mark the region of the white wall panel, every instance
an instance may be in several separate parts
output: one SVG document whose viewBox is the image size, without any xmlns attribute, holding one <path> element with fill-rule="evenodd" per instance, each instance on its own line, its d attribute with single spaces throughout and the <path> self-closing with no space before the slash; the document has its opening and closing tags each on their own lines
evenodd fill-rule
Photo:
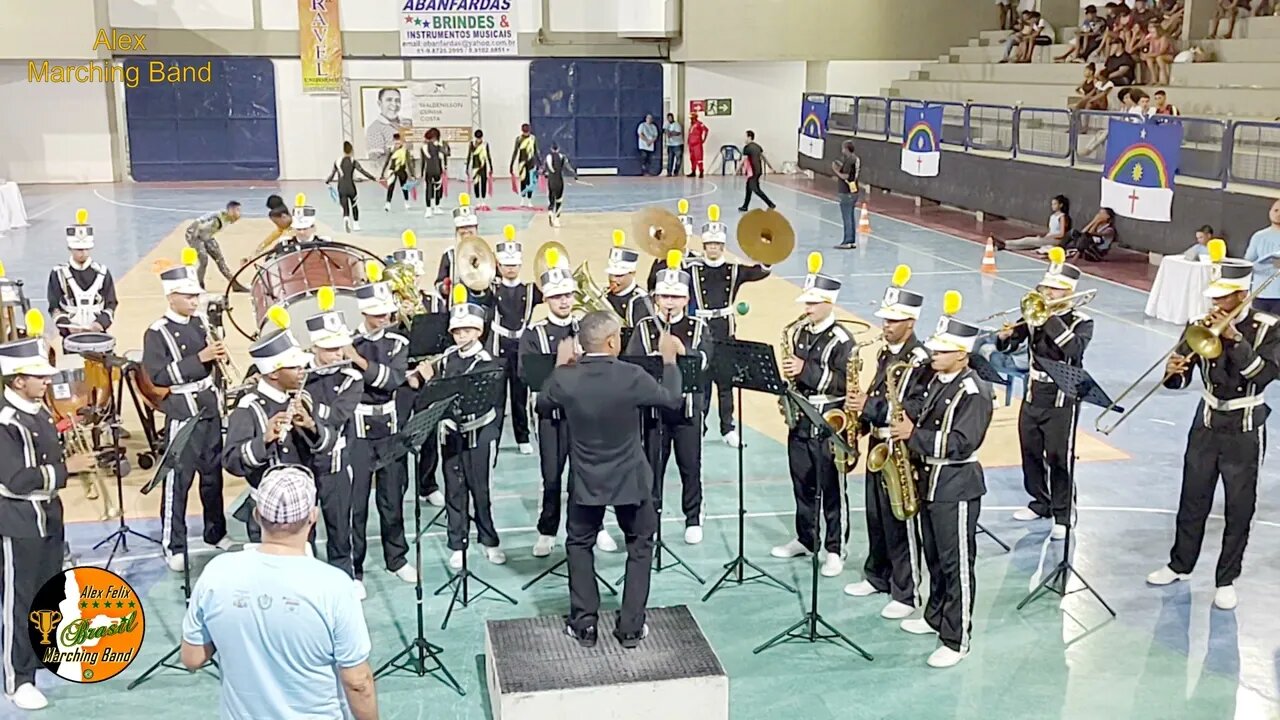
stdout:
<svg viewBox="0 0 1280 720">
<path fill-rule="evenodd" d="M 95 19 L 93 0 L 59 0 L 55 2 L 38 2 L 34 0 L 0 0 L 0 59 L 12 59 L 19 60 L 63 58 L 95 58 L 97 53 L 92 49 L 98 29 Z"/>
<path fill-rule="evenodd" d="M 925 61 L 828 61 L 826 77 L 826 92 L 830 94 L 856 96 L 861 95 L 880 96 L 894 81 L 908 79 L 911 72 L 919 70 Z"/>
<path fill-rule="evenodd" d="M 26 82 L 26 62 L 0 62 L 0 107 L 11 109 L 0 116 L 0 176 L 22 183 L 112 182 L 111 137 L 108 122 L 107 89 L 100 83 L 37 84 Z M 57 60 L 64 65 L 73 61 Z"/>
<path fill-rule="evenodd" d="M 117 27 L 191 29 L 253 29 L 253 0 L 107 0 L 112 24 Z"/>
<path fill-rule="evenodd" d="M 298 30 L 298 0 L 259 0 L 261 10 L 262 28 L 268 30 Z"/>
<path fill-rule="evenodd" d="M 662 35 L 679 30 L 679 0 L 613 0 L 616 10 L 617 33 L 624 36 L 633 35 L 643 36 Z"/>
<path fill-rule="evenodd" d="M 689 100 L 729 98 L 733 101 L 732 115 L 727 117 L 702 117 L 710 132 L 707 142 L 707 160 L 713 158 L 721 145 L 732 144 L 741 147 L 745 142 L 745 130 L 755 130 L 757 140 L 768 154 L 775 169 L 780 169 L 781 160 L 794 158 L 800 117 L 801 96 L 805 85 L 805 63 L 801 61 L 779 62 L 691 63 L 685 67 L 684 103 L 678 115 L 687 120 Z"/>
<path fill-rule="evenodd" d="M 300 86 L 301 64 L 299 60 L 278 59 L 273 61 L 275 68 L 277 111 L 277 126 L 281 172 L 281 180 L 312 180 L 325 178 L 334 162 L 340 155 L 343 138 L 340 99 L 338 95 L 305 94 Z"/>
</svg>

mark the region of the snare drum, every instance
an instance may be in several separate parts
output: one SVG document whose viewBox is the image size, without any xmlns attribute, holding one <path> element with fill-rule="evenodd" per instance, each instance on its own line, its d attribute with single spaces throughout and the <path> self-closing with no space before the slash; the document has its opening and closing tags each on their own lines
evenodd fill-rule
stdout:
<svg viewBox="0 0 1280 720">
<path fill-rule="evenodd" d="M 353 250 L 330 246 L 303 246 L 267 260 L 261 265 L 251 285 L 251 291 L 256 319 L 259 328 L 267 322 L 267 312 L 271 306 L 278 304 L 286 308 L 299 321 L 320 312 L 316 296 L 319 288 L 329 285 L 335 289 L 336 300 L 334 309 L 343 312 L 349 324 L 354 327 L 361 317 L 353 289 L 364 282 L 364 258 Z"/>
<path fill-rule="evenodd" d="M 100 407 L 108 406 L 111 402 L 113 381 L 119 382 L 120 372 L 118 368 L 110 373 L 104 358 L 114 352 L 116 345 L 115 338 L 105 333 L 89 332 L 69 334 L 63 341 L 63 348 L 66 354 L 77 354 L 83 357 L 83 379 L 89 389 L 85 404 Z"/>
</svg>

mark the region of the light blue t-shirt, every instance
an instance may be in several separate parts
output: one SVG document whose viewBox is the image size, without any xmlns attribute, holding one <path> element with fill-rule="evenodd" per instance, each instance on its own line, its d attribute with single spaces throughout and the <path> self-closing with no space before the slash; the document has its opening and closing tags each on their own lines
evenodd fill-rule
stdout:
<svg viewBox="0 0 1280 720">
<path fill-rule="evenodd" d="M 665 123 L 664 128 L 666 135 L 665 144 L 669 147 L 675 147 L 684 145 L 683 130 L 681 124 L 675 121 Z"/>
<path fill-rule="evenodd" d="M 640 150 L 649 151 L 654 151 L 656 141 L 658 137 L 658 127 L 654 124 L 642 122 L 638 128 L 638 146 Z"/>
<path fill-rule="evenodd" d="M 197 581 L 183 625 L 183 639 L 192 645 L 214 644 L 221 671 L 221 717 L 236 720 L 269 717 L 280 720 L 318 719 L 332 720 L 349 716 L 337 669 L 356 666 L 367 660 L 372 648 L 360 601 L 350 578 L 340 570 L 312 557 L 271 555 L 251 550 L 222 554 L 210 561 Z"/>
<path fill-rule="evenodd" d="M 1251 238 L 1246 251 L 1244 259 L 1254 264 L 1253 279 L 1253 287 L 1257 287 L 1276 271 L 1273 261 L 1280 253 L 1280 229 L 1273 227 L 1268 227 L 1256 232 Z M 1259 298 L 1272 299 L 1280 299 L 1280 283 L 1273 283 L 1259 294 Z"/>
</svg>

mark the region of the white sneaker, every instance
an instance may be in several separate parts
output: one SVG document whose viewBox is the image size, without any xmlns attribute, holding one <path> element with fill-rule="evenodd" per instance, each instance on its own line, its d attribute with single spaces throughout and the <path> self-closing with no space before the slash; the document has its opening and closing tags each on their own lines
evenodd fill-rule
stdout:
<svg viewBox="0 0 1280 720">
<path fill-rule="evenodd" d="M 424 218 L 429 218 L 435 214 L 432 207 L 426 207 L 424 214 Z"/>
<path fill-rule="evenodd" d="M 902 630 L 911 634 L 920 635 L 931 635 L 937 632 L 922 618 L 904 619 L 900 625 Z"/>
<path fill-rule="evenodd" d="M 1228 585 L 1217 588 L 1214 599 L 1214 605 L 1218 608 L 1224 610 L 1234 610 L 1238 604 L 1238 597 L 1233 585 Z"/>
<path fill-rule="evenodd" d="M 361 230 L 359 223 L 356 221 L 352 221 L 352 230 L 358 232 Z"/>
<path fill-rule="evenodd" d="M 821 567 L 821 574 L 825 577 L 835 577 L 841 574 L 844 568 L 844 561 L 838 553 L 828 553 Z"/>
<path fill-rule="evenodd" d="M 1050 536 L 1051 540 L 1056 541 L 1060 541 L 1065 539 L 1067 534 L 1067 525 L 1055 523 L 1051 531 Z"/>
<path fill-rule="evenodd" d="M 445 503 L 444 496 L 440 490 L 435 490 L 426 497 L 426 501 L 432 506 L 439 507 L 443 507 Z"/>
<path fill-rule="evenodd" d="M 947 668 L 952 667 L 959 663 L 967 654 L 966 652 L 958 651 L 952 649 L 944 645 L 936 649 L 928 658 L 927 663 L 930 667 L 937 668 Z"/>
<path fill-rule="evenodd" d="M 485 548 L 485 554 L 490 563 L 497 565 L 503 565 L 508 561 L 504 551 L 498 547 L 493 547 L 491 548 Z"/>
<path fill-rule="evenodd" d="M 856 597 L 865 597 L 880 593 L 872 584 L 865 580 L 855 583 L 851 583 L 845 586 L 844 591 L 845 594 Z"/>
<path fill-rule="evenodd" d="M 809 552 L 801 542 L 797 540 L 793 540 L 785 544 L 771 549 L 771 556 L 778 558 L 786 558 L 805 557 L 809 555 Z"/>
<path fill-rule="evenodd" d="M 1043 517 L 1028 507 L 1023 507 L 1015 511 L 1012 516 L 1014 520 L 1025 522 L 1033 521 L 1043 519 Z"/>
<path fill-rule="evenodd" d="M 212 546 L 223 551 L 229 551 L 235 548 L 236 543 L 228 537 L 225 536 Z"/>
<path fill-rule="evenodd" d="M 602 529 L 597 533 L 596 540 L 596 547 L 603 552 L 612 553 L 618 551 L 619 547 L 617 543 L 607 530 Z"/>
<path fill-rule="evenodd" d="M 355 592 L 358 600 L 363 601 L 367 598 L 367 590 L 362 580 L 357 579 L 354 580 Z"/>
<path fill-rule="evenodd" d="M 880 614 L 882 618 L 894 620 L 901 620 L 909 617 L 914 611 L 915 607 L 900 602 L 896 600 L 892 600 L 883 608 Z"/>
<path fill-rule="evenodd" d="M 415 584 L 418 580 L 418 575 L 415 568 L 411 564 L 406 564 L 393 573 L 396 577 L 409 584 Z"/>
<path fill-rule="evenodd" d="M 1175 573 L 1167 564 L 1159 569 L 1149 574 L 1146 578 L 1146 582 L 1151 585 L 1160 586 L 1170 585 L 1175 582 L 1188 579 L 1191 576 L 1177 573 Z"/>
<path fill-rule="evenodd" d="M 700 544 L 703 539 L 703 531 L 701 526 L 689 526 L 685 528 L 684 538 L 685 544 L 692 545 Z"/>
<path fill-rule="evenodd" d="M 17 688 L 14 694 L 7 696 L 16 707 L 23 710 L 39 710 L 48 707 L 48 700 L 43 694 L 34 684 L 28 683 L 24 683 Z"/>
<path fill-rule="evenodd" d="M 390 212 L 390 207 L 391 207 L 389 202 L 385 202 L 384 205 L 384 212 Z"/>
<path fill-rule="evenodd" d="M 352 220 L 348 217 L 344 217 L 343 222 L 344 230 L 349 233 L 352 229 Z"/>
<path fill-rule="evenodd" d="M 443 207 L 441 206 L 436 206 L 435 209 L 435 214 L 438 215 L 444 215 L 445 211 Z"/>
<path fill-rule="evenodd" d="M 523 455 L 533 455 L 533 448 L 531 443 L 526 442 L 524 443 L 518 443 L 518 449 L 519 453 Z"/>
<path fill-rule="evenodd" d="M 451 569 L 456 570 L 461 570 L 463 566 L 463 551 L 453 551 L 451 555 L 448 563 Z"/>
<path fill-rule="evenodd" d="M 556 538 L 552 536 L 539 535 L 532 549 L 532 555 L 535 557 L 545 557 L 549 556 L 554 548 Z"/>
<path fill-rule="evenodd" d="M 409 201 L 406 200 L 404 203 L 404 209 L 405 211 L 409 211 L 412 209 Z"/>
<path fill-rule="evenodd" d="M 183 572 L 184 568 L 184 556 L 181 554 L 175 554 L 170 556 L 166 559 L 166 563 L 169 569 L 174 572 Z"/>
<path fill-rule="evenodd" d="M 739 434 L 736 430 L 732 430 L 723 435 L 723 440 L 726 445 L 732 448 L 737 448 L 743 445 Z"/>
</svg>

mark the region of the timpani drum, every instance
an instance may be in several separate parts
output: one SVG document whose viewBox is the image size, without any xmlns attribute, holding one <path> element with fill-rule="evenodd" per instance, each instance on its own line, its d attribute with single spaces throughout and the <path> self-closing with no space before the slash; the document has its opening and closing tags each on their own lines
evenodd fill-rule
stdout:
<svg viewBox="0 0 1280 720">
<path fill-rule="evenodd" d="M 366 259 L 355 251 L 341 246 L 303 245 L 266 260 L 261 264 L 250 286 L 255 316 L 259 330 L 267 321 L 267 311 L 274 305 L 281 305 L 299 322 L 320 312 L 317 294 L 320 287 L 329 286 L 335 289 L 336 300 L 334 309 L 343 312 L 349 325 L 354 329 L 361 317 L 355 295 L 355 287 L 365 282 L 364 264 Z"/>
<path fill-rule="evenodd" d="M 108 371 L 106 357 L 114 352 L 116 345 L 115 338 L 105 333 L 91 332 L 71 333 L 63 340 L 64 358 L 78 356 L 83 359 L 83 380 L 87 388 L 86 406 L 105 408 L 109 406 L 112 398 L 113 376 L 117 383 L 120 379 L 120 370 Z"/>
</svg>

